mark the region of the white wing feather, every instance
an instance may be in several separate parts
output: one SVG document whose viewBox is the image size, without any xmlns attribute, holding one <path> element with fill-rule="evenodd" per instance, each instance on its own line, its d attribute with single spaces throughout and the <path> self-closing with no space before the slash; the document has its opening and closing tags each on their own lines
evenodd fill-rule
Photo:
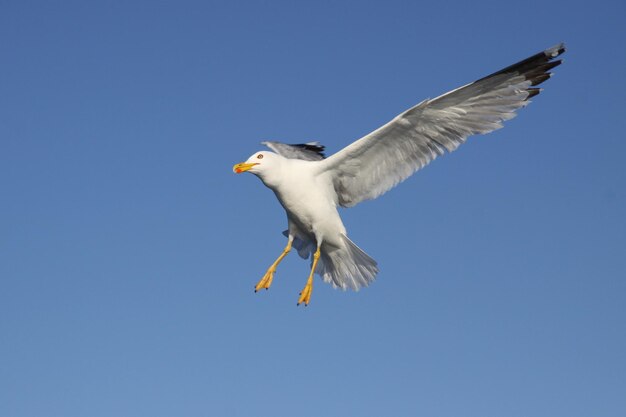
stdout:
<svg viewBox="0 0 626 417">
<path fill-rule="evenodd" d="M 320 162 L 322 170 L 331 174 L 340 206 L 349 207 L 362 201 L 378 197 L 447 151 L 452 152 L 471 135 L 488 133 L 502 127 L 502 122 L 516 116 L 515 111 L 528 104 L 528 99 L 539 93 L 540 89 L 532 88 L 550 77 L 548 70 L 560 64 L 561 60 L 551 61 L 566 49 L 560 44 L 477 81 L 464 86 L 431 100 L 426 100 L 397 116 L 393 120 L 326 159 Z"/>
</svg>

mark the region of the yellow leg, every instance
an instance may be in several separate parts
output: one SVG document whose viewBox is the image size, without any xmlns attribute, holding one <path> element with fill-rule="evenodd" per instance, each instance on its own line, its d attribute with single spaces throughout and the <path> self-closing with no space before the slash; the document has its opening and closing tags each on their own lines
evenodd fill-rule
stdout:
<svg viewBox="0 0 626 417">
<path fill-rule="evenodd" d="M 255 292 L 263 288 L 268 289 L 271 285 L 273 278 L 275 272 L 278 265 L 283 259 L 291 250 L 292 240 L 289 240 L 287 245 L 281 254 L 276 260 L 269 268 L 261 280 L 256 284 L 255 288 Z"/>
<path fill-rule="evenodd" d="M 300 295 L 297 305 L 304 303 L 306 307 L 310 301 L 310 299 L 312 292 L 313 279 L 315 270 L 320 256 L 320 249 L 319 246 L 314 254 L 312 268 L 306 284 Z"/>
</svg>

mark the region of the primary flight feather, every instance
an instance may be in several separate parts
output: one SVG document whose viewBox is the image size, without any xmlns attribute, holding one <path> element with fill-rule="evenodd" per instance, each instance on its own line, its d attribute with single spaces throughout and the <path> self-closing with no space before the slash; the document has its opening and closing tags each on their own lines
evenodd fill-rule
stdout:
<svg viewBox="0 0 626 417">
<path fill-rule="evenodd" d="M 397 116 L 393 120 L 327 158 L 323 155 L 324 147 L 315 142 L 292 145 L 272 141 L 262 142 L 274 152 L 264 151 L 256 152 L 246 162 L 234 165 L 233 169 L 236 173 L 249 172 L 259 177 L 266 186 L 273 190 L 288 216 L 287 246 L 255 287 L 255 291 L 270 287 L 277 267 L 293 246 L 304 259 L 311 257 L 311 271 L 298 302 L 308 305 L 312 291 L 313 276 L 316 272 L 327 282 L 336 287 L 356 290 L 372 282 L 378 272 L 377 263 L 349 239 L 337 210 L 337 206 L 350 207 L 362 201 L 378 197 L 444 153 L 454 151 L 471 135 L 488 133 L 502 127 L 502 122 L 515 117 L 516 111 L 529 103 L 529 99 L 540 93 L 541 89 L 535 87 L 551 77 L 550 70 L 562 62 L 556 58 L 566 50 L 564 44 L 559 44 L 488 76 L 435 98 L 425 100 Z"/>
</svg>

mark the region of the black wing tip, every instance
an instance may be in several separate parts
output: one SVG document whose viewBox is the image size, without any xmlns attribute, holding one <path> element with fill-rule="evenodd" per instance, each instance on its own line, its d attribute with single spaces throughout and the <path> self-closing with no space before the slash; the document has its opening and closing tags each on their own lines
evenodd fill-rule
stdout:
<svg viewBox="0 0 626 417">
<path fill-rule="evenodd" d="M 541 88 L 529 88 L 527 89 L 528 95 L 525 100 L 528 100 L 535 96 L 539 94 L 542 90 Z"/>
<path fill-rule="evenodd" d="M 541 84 L 552 76 L 552 73 L 540 73 L 533 77 L 528 79 L 531 81 L 531 86 L 535 86 Z"/>
<path fill-rule="evenodd" d="M 527 89 L 528 95 L 525 100 L 529 100 L 541 93 L 542 88 L 533 88 L 552 77 L 553 73 L 550 70 L 558 66 L 562 63 L 562 59 L 554 60 L 559 56 L 565 52 L 566 48 L 564 43 L 560 43 L 545 50 L 541 53 L 535 55 L 510 67 L 512 71 L 524 75 L 525 79 L 531 82 L 531 87 Z"/>
<path fill-rule="evenodd" d="M 531 88 L 527 89 L 528 93 L 526 100 L 528 100 L 537 95 L 543 90 L 540 88 L 532 88 L 537 86 L 552 77 L 553 73 L 550 70 L 562 64 L 562 59 L 555 59 L 565 52 L 566 48 L 564 43 L 560 43 L 543 51 L 543 57 L 538 54 L 522 62 L 528 61 L 527 66 L 521 65 L 518 72 L 525 77 L 525 79 L 531 82 Z"/>
<path fill-rule="evenodd" d="M 566 47 L 563 41 L 560 43 L 552 47 L 545 50 L 544 53 L 549 59 L 551 59 L 555 58 L 560 55 L 566 51 Z"/>
<path fill-rule="evenodd" d="M 565 52 L 566 48 L 564 43 L 560 43 L 554 46 L 498 71 L 483 78 L 477 81 L 482 81 L 498 75 L 506 74 L 512 76 L 522 75 L 527 80 L 531 81 L 531 85 L 535 86 L 543 82 L 549 78 L 551 74 L 549 70 L 561 64 L 562 60 L 554 60 L 559 56 Z"/>
<path fill-rule="evenodd" d="M 311 142 L 296 144 L 290 144 L 274 141 L 262 141 L 261 143 L 277 153 L 286 157 L 291 158 L 307 160 L 320 160 L 325 158 L 324 151 L 325 147 L 317 142 Z"/>
<path fill-rule="evenodd" d="M 325 158 L 326 157 L 324 153 L 325 148 L 326 147 L 316 142 L 309 142 L 311 143 L 295 144 L 291 144 L 291 146 L 297 147 L 308 151 L 313 152 L 323 158 Z"/>
</svg>

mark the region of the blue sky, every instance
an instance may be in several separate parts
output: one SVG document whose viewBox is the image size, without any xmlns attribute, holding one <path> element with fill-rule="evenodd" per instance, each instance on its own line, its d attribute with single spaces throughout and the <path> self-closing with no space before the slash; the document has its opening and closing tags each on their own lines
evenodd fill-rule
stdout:
<svg viewBox="0 0 626 417">
<path fill-rule="evenodd" d="M 626 411 L 626 264 L 625 119 L 626 58 L 623 2 L 292 2 L 60 2 L 2 1 L 0 9 L 0 415 L 9 417 L 74 416 L 482 416 L 623 416 Z M 439 159 L 383 197 L 341 212 L 352 239 L 380 263 L 380 276 L 371 287 L 356 293 L 336 291 L 317 278 L 310 307 L 295 307 L 308 273 L 308 263 L 291 254 L 281 265 L 270 291 L 254 295 L 253 286 L 284 246 L 285 215 L 271 192 L 251 175 L 234 176 L 230 168 L 260 148 L 260 140 L 321 141 L 332 154 L 426 97 L 433 97 L 513 63 L 561 41 L 568 43 L 565 61 L 532 104 L 500 131 L 472 139 L 456 152 Z"/>
</svg>

